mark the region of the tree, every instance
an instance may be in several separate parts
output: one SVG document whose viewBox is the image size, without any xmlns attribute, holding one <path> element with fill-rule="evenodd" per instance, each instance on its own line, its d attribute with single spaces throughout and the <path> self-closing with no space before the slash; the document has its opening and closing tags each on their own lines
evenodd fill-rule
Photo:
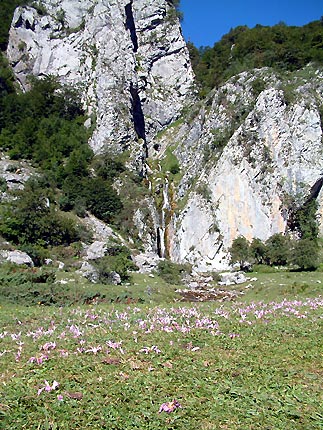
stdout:
<svg viewBox="0 0 323 430">
<path fill-rule="evenodd" d="M 114 216 L 121 211 L 122 207 L 121 201 L 118 195 L 114 190 L 110 184 L 100 178 L 90 178 L 84 182 L 84 193 L 83 195 L 85 199 L 87 207 L 95 216 L 102 220 L 106 222 L 111 222 Z"/>
<path fill-rule="evenodd" d="M 294 222 L 294 226 L 300 233 L 302 239 L 309 239 L 314 240 L 317 238 L 319 230 L 318 227 L 318 223 L 316 215 L 318 208 L 318 204 L 316 199 L 312 199 L 307 202 L 300 208 L 296 212 Z"/>
<path fill-rule="evenodd" d="M 0 50 L 5 51 L 7 47 L 9 30 L 13 15 L 16 7 L 24 4 L 28 3 L 28 0 L 1 0 L 0 15 Z"/>
<path fill-rule="evenodd" d="M 266 241 L 267 253 L 267 263 L 271 265 L 279 265 L 284 266 L 289 262 L 291 253 L 291 242 L 289 237 L 279 233 L 273 235 Z"/>
<path fill-rule="evenodd" d="M 323 63 L 323 29 L 322 22 L 318 20 L 301 27 L 288 26 L 281 22 L 273 27 L 257 25 L 251 29 L 246 26 L 239 26 L 232 29 L 218 42 L 211 48 L 207 47 L 199 51 L 199 57 L 195 57 L 198 51 L 189 45 L 190 54 L 193 60 L 192 64 L 197 80 L 201 85 L 202 89 L 199 93 L 203 96 L 207 94 L 209 90 L 220 84 L 237 73 L 255 68 L 270 67 L 280 70 L 294 71 L 300 69 L 310 62 Z"/>
<path fill-rule="evenodd" d="M 231 255 L 231 262 L 232 264 L 237 263 L 240 265 L 240 269 L 242 270 L 246 268 L 246 262 L 247 264 L 250 257 L 250 245 L 246 238 L 242 236 L 237 237 L 239 238 L 234 239 L 233 243 L 229 249 L 229 251 Z"/>
<path fill-rule="evenodd" d="M 69 244 L 76 241 L 80 238 L 75 225 L 71 220 L 61 215 L 55 209 L 55 205 L 50 202 L 48 191 L 43 189 L 32 183 L 27 183 L 25 190 L 16 193 L 16 199 L 1 207 L 0 220 L 0 233 L 9 240 L 18 245 L 23 245 L 32 244 L 44 247 Z"/>
<path fill-rule="evenodd" d="M 316 270 L 319 265 L 319 248 L 317 240 L 313 240 L 309 238 L 305 238 L 295 242 L 292 252 L 291 263 L 299 267 L 300 270 Z"/>
<path fill-rule="evenodd" d="M 258 238 L 254 238 L 250 246 L 250 254 L 252 258 L 256 264 L 263 264 L 266 262 L 267 248 L 265 244 Z"/>
</svg>

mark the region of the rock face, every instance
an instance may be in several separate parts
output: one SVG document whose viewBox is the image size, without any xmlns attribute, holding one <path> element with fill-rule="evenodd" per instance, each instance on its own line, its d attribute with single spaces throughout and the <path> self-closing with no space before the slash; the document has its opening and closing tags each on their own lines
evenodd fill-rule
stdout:
<svg viewBox="0 0 323 430">
<path fill-rule="evenodd" d="M 13 19 L 7 54 L 16 76 L 22 87 L 28 88 L 27 75 L 43 76 L 47 74 L 57 75 L 62 82 L 80 87 L 84 103 L 97 122 L 90 143 L 95 152 L 129 150 L 133 166 L 144 173 L 152 194 L 146 198 L 146 212 L 138 207 L 133 220 L 138 232 L 138 238 L 143 244 L 143 269 L 147 266 L 145 256 L 153 252 L 179 263 L 191 263 L 197 271 L 225 270 L 229 263 L 228 249 L 238 235 L 265 240 L 275 233 L 289 231 L 292 210 L 302 206 L 307 199 L 317 198 L 321 234 L 323 234 L 323 153 L 321 113 L 323 109 L 323 72 L 310 65 L 301 71 L 278 76 L 271 69 L 261 69 L 239 74 L 212 92 L 204 102 L 198 101 L 194 95 L 194 78 L 187 49 L 170 0 L 41 0 L 36 7 L 17 8 Z M 147 211 L 153 220 L 147 224 Z M 102 239 L 98 232 L 96 240 Z"/>
<path fill-rule="evenodd" d="M 12 23 L 7 54 L 18 80 L 23 88 L 28 88 L 28 74 L 40 77 L 49 74 L 58 76 L 63 83 L 79 87 L 82 93 L 84 103 L 88 110 L 96 119 L 96 127 L 90 144 L 96 153 L 106 150 L 117 151 L 127 149 L 138 141 L 136 157 L 140 165 L 140 160 L 145 158 L 151 141 L 156 132 L 178 117 L 191 90 L 193 82 L 193 74 L 189 59 L 188 53 L 174 9 L 166 0 L 41 0 L 36 7 L 16 8 Z"/>
<path fill-rule="evenodd" d="M 265 240 L 275 233 L 288 231 L 292 207 L 299 207 L 309 198 L 318 198 L 319 208 L 318 216 L 322 216 L 323 149 L 320 110 L 322 106 L 322 74 L 309 66 L 306 70 L 310 79 L 306 82 L 295 75 L 280 81 L 271 71 L 265 69 L 239 75 L 231 80 L 211 96 L 208 109 L 203 106 L 181 124 L 164 135 L 160 140 L 161 153 L 166 147 L 164 142 L 177 145 L 175 152 L 180 163 L 183 176 L 178 185 L 175 200 L 185 202 L 184 207 L 173 214 L 166 237 L 169 256 L 176 262 L 189 262 L 199 270 L 225 269 L 228 265 L 228 249 L 235 238 L 241 235 L 252 241 L 252 237 Z M 258 93 L 254 93 L 255 81 L 263 81 L 264 89 Z M 293 90 L 292 97 L 288 92 L 292 86 Z"/>
</svg>

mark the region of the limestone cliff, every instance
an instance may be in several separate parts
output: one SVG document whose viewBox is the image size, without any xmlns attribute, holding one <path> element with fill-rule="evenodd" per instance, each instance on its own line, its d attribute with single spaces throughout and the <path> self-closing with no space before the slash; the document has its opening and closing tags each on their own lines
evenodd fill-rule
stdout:
<svg viewBox="0 0 323 430">
<path fill-rule="evenodd" d="M 57 75 L 62 82 L 81 87 L 84 105 L 97 121 L 90 144 L 96 152 L 129 150 L 132 165 L 144 173 L 151 195 L 144 198 L 152 221 L 147 225 L 146 216 L 139 206 L 134 215 L 138 236 L 147 250 L 180 262 L 191 262 L 197 270 L 205 271 L 225 268 L 228 264 L 228 249 L 235 237 L 242 235 L 250 240 L 256 237 L 265 240 L 274 233 L 289 231 L 291 210 L 301 206 L 308 198 L 317 198 L 319 205 L 318 216 L 321 234 L 323 230 L 323 147 L 322 140 L 323 72 L 311 65 L 297 72 L 279 75 L 267 68 L 239 74 L 211 93 L 205 101 L 197 101 L 194 92 L 194 78 L 186 46 L 172 5 L 166 0 L 43 0 L 34 7 L 17 8 L 13 19 L 7 54 L 18 81 L 25 90 L 28 86 L 28 75 L 43 76 L 49 74 Z"/>
<path fill-rule="evenodd" d="M 174 9 L 166 0 L 42 0 L 33 7 L 17 8 L 13 18 L 7 54 L 19 82 L 24 89 L 28 87 L 28 74 L 40 77 L 49 74 L 58 76 L 63 83 L 78 85 L 82 92 L 84 104 L 96 119 L 96 128 L 90 143 L 95 152 L 100 152 L 108 149 L 118 151 L 127 149 L 139 141 L 136 157 L 139 161 L 146 156 L 150 143 L 156 132 L 179 117 L 186 99 L 191 92 L 193 81 L 193 74 L 189 59 L 188 53 Z"/>
<path fill-rule="evenodd" d="M 175 153 L 181 165 L 182 176 L 177 186 L 177 201 L 182 202 L 174 213 L 166 236 L 169 255 L 172 259 L 179 262 L 188 261 L 201 270 L 225 268 L 228 264 L 228 248 L 236 236 L 243 235 L 248 239 L 257 238 L 265 240 L 275 233 L 288 231 L 292 208 L 299 207 L 322 188 L 323 172 L 323 153 L 321 120 L 322 102 L 322 73 L 309 66 L 302 71 L 280 78 L 268 70 L 264 69 L 242 74 L 232 79 L 216 91 L 209 100 L 176 127 L 168 130 L 160 139 L 161 153 L 157 156 L 163 159 L 168 144 L 175 144 Z M 320 206 L 318 217 L 322 216 L 322 190 L 318 196 Z"/>
</svg>

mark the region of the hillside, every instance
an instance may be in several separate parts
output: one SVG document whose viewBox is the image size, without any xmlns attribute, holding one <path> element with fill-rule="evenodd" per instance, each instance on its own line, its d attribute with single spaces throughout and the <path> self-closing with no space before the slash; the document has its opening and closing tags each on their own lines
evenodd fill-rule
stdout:
<svg viewBox="0 0 323 430">
<path fill-rule="evenodd" d="M 105 264 L 110 268 L 104 272 L 119 272 L 124 281 L 133 265 L 130 254 L 141 270 L 151 270 L 161 258 L 192 267 L 201 273 L 228 269 L 230 262 L 230 248 L 241 235 L 251 243 L 255 239 L 268 244 L 274 235 L 290 235 L 292 254 L 298 241 L 308 240 L 315 255 L 319 252 L 318 235 L 322 235 L 322 186 L 323 180 L 322 111 L 322 24 L 318 20 L 303 27 L 289 27 L 282 24 L 273 27 L 235 28 L 212 47 L 199 52 L 192 46 L 187 47 L 181 33 L 176 2 L 162 0 L 104 1 L 42 1 L 15 9 L 8 37 L 2 36 L 6 50 L 0 65 L 0 144 L 2 152 L 3 184 L 0 227 L 4 250 L 20 249 L 30 254 L 34 264 L 42 264 L 49 258 L 57 262 L 64 260 L 70 270 L 80 269 L 95 280 Z"/>
<path fill-rule="evenodd" d="M 319 67 L 323 62 L 323 24 L 321 20 L 312 22 L 301 27 L 287 26 L 283 22 L 271 27 L 259 25 L 251 29 L 246 26 L 239 26 L 233 29 L 212 47 L 203 47 L 199 50 L 193 44 L 188 43 L 192 63 L 196 77 L 201 87 L 201 93 L 205 95 L 212 89 L 238 73 L 256 68 L 269 67 L 277 71 L 293 71 L 301 69 L 310 63 L 315 63 Z"/>
</svg>

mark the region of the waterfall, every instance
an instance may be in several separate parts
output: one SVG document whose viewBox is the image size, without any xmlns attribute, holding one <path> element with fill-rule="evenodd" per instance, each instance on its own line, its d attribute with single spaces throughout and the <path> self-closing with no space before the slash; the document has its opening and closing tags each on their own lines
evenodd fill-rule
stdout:
<svg viewBox="0 0 323 430">
<path fill-rule="evenodd" d="M 167 178 L 165 178 L 165 183 L 164 183 L 162 195 L 163 195 L 163 203 L 161 213 L 161 221 L 160 225 L 157 230 L 159 255 L 162 259 L 166 257 L 166 231 L 167 227 L 166 223 L 167 215 L 170 211 L 171 207 L 169 200 L 169 183 Z"/>
</svg>

